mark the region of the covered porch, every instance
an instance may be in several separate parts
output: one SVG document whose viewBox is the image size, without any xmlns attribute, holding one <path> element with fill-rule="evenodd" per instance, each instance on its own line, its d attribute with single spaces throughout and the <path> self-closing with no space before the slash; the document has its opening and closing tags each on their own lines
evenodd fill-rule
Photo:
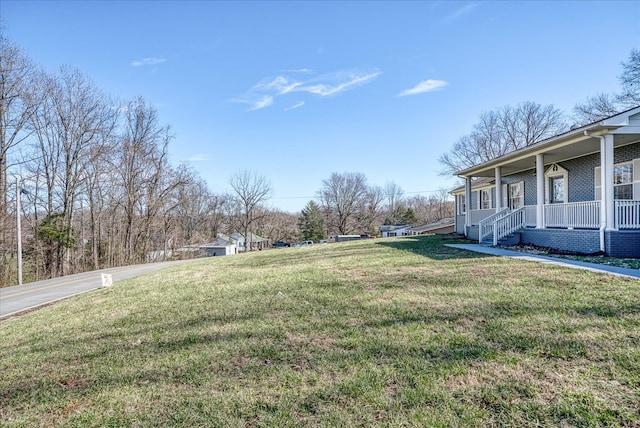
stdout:
<svg viewBox="0 0 640 428">
<path fill-rule="evenodd" d="M 471 226 L 478 226 L 478 235 L 477 239 L 481 242 L 489 237 L 493 237 L 493 224 L 509 223 L 513 229 L 530 228 L 584 229 L 599 230 L 601 223 L 601 201 L 586 201 L 570 203 L 544 204 L 542 211 L 541 227 L 538 227 L 538 207 L 534 205 L 526 205 L 519 211 L 504 211 L 503 215 L 497 214 L 495 209 L 479 209 L 470 211 Z M 614 207 L 613 228 L 617 230 L 640 230 L 640 201 L 628 200 L 614 200 Z M 503 238 L 499 234 L 496 239 Z"/>
<path fill-rule="evenodd" d="M 459 175 L 465 179 L 465 186 L 458 205 L 470 208 L 457 217 L 457 222 L 464 221 L 463 229 L 468 238 L 497 244 L 500 239 L 522 229 L 529 240 L 536 236 L 555 237 L 553 247 L 561 249 L 568 237 L 596 236 L 598 252 L 610 254 L 618 252 L 612 247 L 618 240 L 609 238 L 624 232 L 625 239 L 631 239 L 640 243 L 640 147 L 640 107 L 590 125 L 568 132 L 460 172 Z M 484 188 L 473 192 L 474 183 L 484 182 Z M 572 242 L 570 246 L 579 247 L 579 242 Z M 636 244 L 637 251 L 640 258 L 640 244 Z M 477 195 L 477 201 L 472 201 L 472 194 Z M 625 156 L 632 159 L 619 162 Z M 535 234 L 535 230 L 548 232 Z M 521 181 L 514 184 L 514 177 Z M 571 179 L 572 187 L 567 186 Z M 576 231 L 572 236 L 569 231 Z"/>
</svg>

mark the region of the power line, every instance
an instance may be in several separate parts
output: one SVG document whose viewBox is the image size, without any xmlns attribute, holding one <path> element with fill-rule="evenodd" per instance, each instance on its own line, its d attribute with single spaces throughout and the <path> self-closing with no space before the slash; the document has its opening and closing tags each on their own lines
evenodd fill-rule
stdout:
<svg viewBox="0 0 640 428">
<path fill-rule="evenodd" d="M 275 196 L 271 199 L 320 199 L 320 196 Z M 439 189 L 437 190 L 422 190 L 410 192 L 402 192 L 403 195 L 426 194 L 440 193 L 443 189 Z M 389 193 L 384 193 L 384 196 L 389 196 Z"/>
</svg>

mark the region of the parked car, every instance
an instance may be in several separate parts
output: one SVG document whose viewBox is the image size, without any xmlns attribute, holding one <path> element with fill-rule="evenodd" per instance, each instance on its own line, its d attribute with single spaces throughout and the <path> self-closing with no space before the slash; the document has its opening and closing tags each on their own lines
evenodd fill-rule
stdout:
<svg viewBox="0 0 640 428">
<path fill-rule="evenodd" d="M 313 245 L 313 241 L 309 240 L 305 241 L 304 241 L 300 243 L 300 246 L 309 246 Z"/>
<path fill-rule="evenodd" d="M 290 247 L 291 245 L 290 243 L 283 241 L 278 241 L 274 243 L 271 245 L 274 247 Z"/>
<path fill-rule="evenodd" d="M 362 239 L 372 239 L 376 237 L 373 235 L 365 234 L 361 234 L 360 237 Z"/>
</svg>

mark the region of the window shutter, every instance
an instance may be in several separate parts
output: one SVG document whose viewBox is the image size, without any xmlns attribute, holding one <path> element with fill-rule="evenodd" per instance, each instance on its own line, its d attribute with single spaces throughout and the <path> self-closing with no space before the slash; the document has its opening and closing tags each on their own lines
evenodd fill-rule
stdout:
<svg viewBox="0 0 640 428">
<path fill-rule="evenodd" d="M 594 174 L 595 196 L 595 200 L 598 200 L 597 201 L 602 199 L 601 182 L 601 167 L 595 167 L 594 170 Z"/>
<path fill-rule="evenodd" d="M 640 159 L 634 159 L 633 162 L 633 199 L 636 200 L 640 200 Z"/>
<path fill-rule="evenodd" d="M 508 191 L 509 189 L 508 184 L 503 184 L 502 187 L 502 208 L 508 208 L 509 206 L 509 196 Z"/>
</svg>

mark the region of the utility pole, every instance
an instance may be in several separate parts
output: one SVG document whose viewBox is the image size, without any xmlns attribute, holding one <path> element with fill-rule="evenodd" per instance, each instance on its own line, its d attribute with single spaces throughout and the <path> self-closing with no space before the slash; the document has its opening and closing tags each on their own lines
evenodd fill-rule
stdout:
<svg viewBox="0 0 640 428">
<path fill-rule="evenodd" d="M 20 176 L 16 176 L 16 218 L 17 240 L 17 273 L 18 285 L 22 285 L 22 252 L 21 229 L 21 189 Z"/>
</svg>

